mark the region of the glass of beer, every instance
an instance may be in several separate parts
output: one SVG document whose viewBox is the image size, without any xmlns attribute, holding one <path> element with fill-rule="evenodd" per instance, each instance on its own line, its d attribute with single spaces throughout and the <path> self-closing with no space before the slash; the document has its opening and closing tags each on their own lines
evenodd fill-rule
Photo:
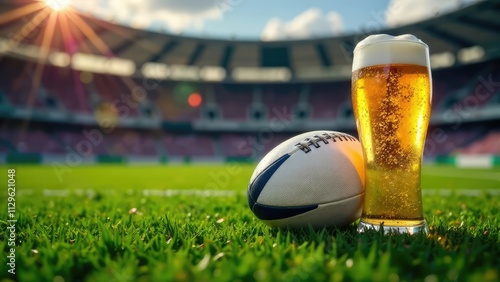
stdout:
<svg viewBox="0 0 500 282">
<path fill-rule="evenodd" d="M 430 115 L 432 92 L 428 46 L 413 35 L 392 36 L 382 34 L 370 36 L 358 43 L 354 51 L 352 74 L 352 101 L 357 128 L 364 152 L 366 175 L 365 183 L 366 187 L 363 210 L 357 232 L 363 232 L 368 229 L 382 230 L 390 232 L 415 234 L 429 231 L 423 213 L 421 189 L 421 163 Z"/>
</svg>

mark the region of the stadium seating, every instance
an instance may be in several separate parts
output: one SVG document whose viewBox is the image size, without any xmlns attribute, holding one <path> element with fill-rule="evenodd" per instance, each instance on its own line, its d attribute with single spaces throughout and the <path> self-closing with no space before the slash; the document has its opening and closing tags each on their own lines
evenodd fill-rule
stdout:
<svg viewBox="0 0 500 282">
<path fill-rule="evenodd" d="M 146 90 L 147 98 L 155 104 L 161 115 L 164 120 L 173 121 L 190 121 L 200 119 L 201 115 L 201 111 L 200 107 L 190 107 L 187 101 L 190 93 L 184 93 L 176 89 L 176 83 L 165 83 L 160 84 L 152 90 Z"/>
<path fill-rule="evenodd" d="M 50 67 L 45 67 L 43 74 L 42 83 L 43 87 L 48 90 L 52 98 L 56 99 L 58 100 L 53 102 L 54 106 L 51 106 L 51 108 L 57 109 L 60 102 L 63 109 L 69 112 L 86 113 L 92 113 L 89 103 L 89 95 L 87 86 L 82 83 L 79 78 L 79 74 L 77 72 L 62 68 Z"/>
<path fill-rule="evenodd" d="M 462 126 L 461 128 L 445 127 L 439 127 L 431 126 L 428 131 L 424 154 L 425 157 L 430 157 L 460 153 L 461 149 L 468 146 L 477 140 L 482 139 L 487 128 L 480 126 L 475 127 L 467 126 Z M 435 135 L 436 130 L 439 133 Z"/>
<path fill-rule="evenodd" d="M 500 73 L 500 61 L 492 61 L 490 62 L 479 63 L 453 68 L 445 69 L 433 72 L 433 110 L 445 110 L 465 104 L 469 103 L 475 107 L 480 107 L 494 100 L 494 93 L 487 93 L 483 96 L 487 96 L 485 99 L 473 98 L 477 86 L 481 84 L 480 77 L 486 79 L 491 75 L 497 77 Z M 485 93 L 485 89 L 482 89 L 481 93 Z M 475 101 L 470 101 L 471 98 Z"/>
<path fill-rule="evenodd" d="M 78 131 L 62 131 L 58 132 L 56 136 L 62 141 L 64 145 L 65 151 L 76 150 L 78 149 L 79 143 L 83 145 L 79 145 L 84 147 L 82 142 L 89 139 L 84 135 L 83 130 Z M 103 142 L 98 142 L 90 143 L 92 145 L 88 151 L 88 155 L 99 154 L 109 154 L 105 144 L 104 139 Z M 80 150 L 87 150 L 87 148 L 83 148 Z"/>
<path fill-rule="evenodd" d="M 134 81 L 130 78 L 121 77 L 99 74 L 101 75 L 94 75 L 93 83 L 94 83 L 96 90 L 99 94 L 101 103 L 105 102 L 114 104 L 122 117 L 135 117 L 139 115 L 139 103 L 132 97 L 132 91 L 136 85 Z"/>
<path fill-rule="evenodd" d="M 264 87 L 262 95 L 262 101 L 267 111 L 267 115 L 268 119 L 292 119 L 295 107 L 299 101 L 299 95 L 300 85 L 281 85 L 279 86 L 270 86 Z"/>
<path fill-rule="evenodd" d="M 0 142 L 2 151 L 7 152 L 34 153 L 39 153 L 58 154 L 63 153 L 63 149 L 60 143 L 49 133 L 41 128 L 36 129 L 31 129 L 27 130 L 17 129 L 3 129 L 0 138 Z"/>
<path fill-rule="evenodd" d="M 493 154 L 500 155 L 500 131 L 492 131 L 480 139 L 473 142 L 467 146 L 459 150 L 460 153 L 465 154 L 475 155 L 480 154 Z"/>
<path fill-rule="evenodd" d="M 340 118 L 352 118 L 350 81 L 307 83 L 257 84 L 212 84 L 162 81 L 154 89 L 146 90 L 146 98 L 149 105 L 148 111 L 156 112 L 164 121 L 187 123 L 206 118 L 202 116 L 203 107 L 190 107 L 187 102 L 189 95 L 195 91 L 202 95 L 204 103 L 211 103 L 219 114 L 218 119 L 236 122 L 253 122 L 259 118 L 251 114 L 255 109 L 268 119 L 297 119 L 296 110 L 298 105 L 305 109 L 304 120 L 308 122 L 333 120 Z M 131 89 L 142 84 L 143 80 L 94 73 L 82 80 L 82 73 L 66 68 L 45 65 L 38 90 L 31 96 L 35 64 L 6 57 L 0 65 L 0 70 L 5 75 L 0 78 L 0 102 L 8 106 L 24 107 L 81 114 L 93 117 L 101 102 L 114 103 L 123 117 L 135 117 L 150 116 L 132 99 L 133 106 L 127 104 L 123 97 L 131 98 Z M 102 142 L 92 146 L 92 155 L 150 156 L 155 157 L 165 154 L 169 157 L 199 157 L 206 158 L 229 157 L 239 158 L 260 157 L 294 134 L 274 132 L 259 135 L 259 132 L 243 133 L 201 133 L 194 131 L 186 134 L 157 132 L 124 128 L 118 128 L 111 133 L 104 134 Z M 3 128 L 0 135 L 0 153 L 14 152 L 64 154 L 71 148 L 75 149 L 86 137 L 82 132 L 83 125 L 61 127 L 47 123 L 22 129 L 17 125 Z M 480 76 L 486 79 L 491 75 L 496 82 L 500 73 L 500 61 L 496 60 L 464 66 L 433 71 L 433 111 L 438 112 L 469 103 L 474 96 L 476 88 L 481 82 Z M 500 134 L 498 130 L 489 132 L 483 127 L 473 128 L 466 126 L 453 130 L 445 126 L 446 141 L 440 143 L 428 136 L 426 157 L 456 153 L 473 154 L 499 154 Z M 484 99 L 475 99 L 474 106 L 480 108 L 500 104 L 500 93 L 498 88 Z"/>
<path fill-rule="evenodd" d="M 84 131 L 88 132 L 93 129 L 83 129 L 79 131 L 63 131 L 58 133 L 57 136 L 63 143 L 66 151 L 75 150 L 79 150 L 80 147 L 83 152 L 89 152 L 89 155 L 111 155 L 134 156 L 158 156 L 157 142 L 153 134 L 147 132 L 145 133 L 133 130 L 118 129 L 110 133 L 98 131 L 102 139 L 99 137 L 94 137 L 96 141 L 89 139 L 89 134 L 85 134 Z M 87 149 L 88 144 L 92 144 L 90 150 Z"/>
<path fill-rule="evenodd" d="M 257 141 L 256 141 L 255 137 L 251 136 L 247 134 L 238 134 L 228 133 L 221 136 L 220 141 L 221 146 L 223 155 L 229 157 L 249 157 L 253 154 L 256 149 L 255 145 Z"/>
<path fill-rule="evenodd" d="M 220 106 L 221 112 L 221 118 L 231 120 L 247 120 L 249 107 L 252 101 L 252 88 L 246 86 L 232 85 L 221 85 L 217 87 L 216 86 L 214 96 L 216 104 Z"/>
<path fill-rule="evenodd" d="M 312 109 L 312 119 L 321 120 L 330 120 L 335 119 L 339 117 L 340 113 L 339 109 L 341 104 L 347 101 L 350 101 L 351 93 L 350 83 L 346 82 L 339 83 L 328 83 L 314 84 L 311 86 L 310 101 L 309 99 Z"/>
<path fill-rule="evenodd" d="M 259 158 L 263 156 L 283 141 L 293 136 L 293 133 L 281 133 L 267 132 L 259 134 L 253 134 L 225 133 L 220 135 L 192 133 L 188 134 L 160 134 L 160 144 L 156 133 L 127 129 L 117 129 L 111 133 L 101 133 L 103 139 L 96 143 L 92 143 L 84 132 L 92 129 L 70 130 L 66 129 L 51 131 L 53 129 L 38 127 L 34 129 L 24 130 L 10 128 L 2 129 L 0 136 L 0 152 L 63 154 L 77 151 L 84 156 L 99 155 L 140 156 L 158 157 L 165 153 L 169 157 L 203 157 L 208 158 L 219 157 L 242 158 Z M 424 156 L 429 157 L 458 153 L 467 154 L 500 154 L 500 130 L 485 133 L 485 128 L 469 128 L 457 130 L 445 129 L 438 139 L 434 138 L 430 132 L 428 136 Z M 158 149 L 161 143 L 163 150 Z"/>
<path fill-rule="evenodd" d="M 157 155 L 156 141 L 152 135 L 147 133 L 141 133 L 136 131 L 130 130 L 121 130 L 118 132 L 104 135 L 105 146 L 107 146 L 108 154 L 112 155 L 133 156 L 153 156 Z"/>
<path fill-rule="evenodd" d="M 40 89 L 35 92 L 32 88 L 33 85 L 32 80 L 32 74 L 25 71 L 23 72 L 16 73 L 14 68 L 14 71 L 6 75 L 3 75 L 0 79 L 0 89 L 2 89 L 2 92 L 6 94 L 7 101 L 12 105 L 23 107 L 40 108 L 44 108 L 45 105 L 39 94 L 40 94 Z M 1 73 L 6 73 L 5 71 Z"/>
<path fill-rule="evenodd" d="M 172 157 L 214 157 L 214 144 L 213 140 L 210 136 L 193 134 L 179 135 L 168 134 L 163 137 L 163 143 L 166 150 L 167 156 Z"/>
<path fill-rule="evenodd" d="M 35 77 L 36 64 L 23 62 L 13 59 L 6 59 L 0 68 L 6 75 L 0 78 L 0 87 L 10 103 L 17 106 L 40 108 L 61 109 L 71 112 L 92 113 L 100 102 L 114 103 L 121 109 L 120 114 L 130 117 L 141 116 L 140 109 L 132 98 L 132 107 L 124 101 L 131 97 L 133 87 L 142 85 L 142 81 L 124 77 L 100 74 L 92 74 L 88 82 L 82 82 L 82 73 L 70 69 L 44 65 L 39 89 L 31 96 L 31 89 Z M 291 114 L 299 101 L 299 93 L 304 86 L 308 85 L 308 101 L 311 111 L 309 117 L 313 120 L 321 120 L 334 119 L 345 114 L 342 110 L 344 105 L 350 104 L 350 81 L 303 84 L 281 84 L 262 86 L 262 104 L 269 119 L 276 117 L 276 110 L 286 108 Z M 475 89 L 480 82 L 479 77 L 487 78 L 489 74 L 498 75 L 500 71 L 500 61 L 491 61 L 453 68 L 437 70 L 433 72 L 433 107 L 435 111 L 444 110 L 464 102 L 467 97 L 474 94 Z M 176 87 L 183 82 L 163 82 L 153 90 L 146 90 L 147 99 L 154 103 L 165 120 L 180 121 L 191 121 L 201 118 L 201 108 L 192 108 L 187 103 L 188 93 L 177 93 Z M 254 86 L 242 84 L 219 84 L 214 86 L 213 93 L 214 102 L 220 110 L 222 119 L 244 121 L 248 120 L 249 110 L 254 98 Z M 477 106 L 500 102 L 493 93 L 485 99 L 477 99 Z M 196 85 L 202 95 L 206 94 L 204 85 Z M 470 81 L 469 77 L 477 78 Z M 91 98 L 95 94 L 97 98 Z"/>
</svg>

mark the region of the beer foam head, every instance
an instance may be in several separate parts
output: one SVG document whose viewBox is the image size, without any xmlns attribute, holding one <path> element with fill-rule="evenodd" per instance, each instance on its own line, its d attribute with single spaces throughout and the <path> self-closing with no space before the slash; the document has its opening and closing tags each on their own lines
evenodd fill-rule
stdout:
<svg viewBox="0 0 500 282">
<path fill-rule="evenodd" d="M 354 57 L 352 71 L 355 71 L 361 68 L 377 65 L 390 64 L 410 64 L 426 66 L 430 66 L 429 59 L 428 48 L 426 44 L 416 37 L 412 35 L 408 34 L 397 36 L 393 36 L 385 34 L 378 34 L 369 36 L 357 44 L 354 50 Z"/>
</svg>

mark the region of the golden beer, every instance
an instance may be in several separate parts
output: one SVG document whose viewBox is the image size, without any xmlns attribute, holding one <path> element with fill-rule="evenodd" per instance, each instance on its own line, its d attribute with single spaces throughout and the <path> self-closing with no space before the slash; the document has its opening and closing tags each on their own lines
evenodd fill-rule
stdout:
<svg viewBox="0 0 500 282">
<path fill-rule="evenodd" d="M 379 40 L 368 40 L 367 44 L 362 42 L 356 47 L 353 66 L 352 97 L 353 107 L 358 131 L 364 152 L 366 173 L 366 189 L 362 216 L 359 228 L 360 233 L 367 228 L 377 229 L 382 225 L 385 230 L 413 233 L 427 230 L 423 212 L 420 183 L 421 163 L 431 106 L 431 79 L 427 45 L 412 36 L 406 36 L 402 39 L 384 36 Z"/>
</svg>

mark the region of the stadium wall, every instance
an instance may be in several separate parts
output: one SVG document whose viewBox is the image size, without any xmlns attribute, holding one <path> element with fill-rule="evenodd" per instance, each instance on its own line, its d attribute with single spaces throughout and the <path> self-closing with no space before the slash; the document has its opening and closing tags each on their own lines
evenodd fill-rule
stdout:
<svg viewBox="0 0 500 282">
<path fill-rule="evenodd" d="M 462 155 L 460 154 L 455 156 L 441 156 L 434 158 L 434 163 L 438 164 L 451 165 L 458 167 L 467 168 L 485 168 L 500 167 L 500 156 L 492 155 Z"/>
<path fill-rule="evenodd" d="M 84 157 L 77 155 L 68 154 L 62 155 L 29 153 L 20 153 L 16 152 L 14 153 L 0 154 L 0 164 L 8 164 L 12 165 L 19 164 L 23 165 L 34 164 L 58 166 L 75 167 L 81 165 L 104 164 L 142 165 L 159 164 L 168 164 L 213 163 L 229 163 L 233 162 L 246 163 L 252 163 L 259 160 L 255 159 L 242 157 L 211 157 L 207 158 L 199 157 L 170 157 L 165 156 L 149 157 L 141 157 L 113 155 L 99 155 Z M 478 155 L 468 155 L 459 154 L 451 156 L 452 155 L 439 156 L 425 159 L 424 163 L 454 166 L 464 168 L 487 168 L 500 167 L 500 155 L 490 155 L 486 154 Z"/>
<path fill-rule="evenodd" d="M 81 165 L 106 164 L 131 164 L 135 165 L 162 164 L 186 164 L 195 163 L 200 164 L 204 163 L 211 164 L 233 162 L 241 162 L 250 163 L 256 161 L 255 159 L 240 157 L 194 157 L 190 156 L 180 157 L 172 157 L 161 155 L 153 157 L 145 156 L 133 156 L 111 155 L 96 155 L 85 157 L 75 152 L 71 152 L 67 154 L 48 154 L 32 153 L 11 152 L 7 153 L 0 153 L 0 164 L 16 164 L 27 165 L 31 164 L 40 165 L 57 165 L 71 167 L 75 167 Z"/>
</svg>

